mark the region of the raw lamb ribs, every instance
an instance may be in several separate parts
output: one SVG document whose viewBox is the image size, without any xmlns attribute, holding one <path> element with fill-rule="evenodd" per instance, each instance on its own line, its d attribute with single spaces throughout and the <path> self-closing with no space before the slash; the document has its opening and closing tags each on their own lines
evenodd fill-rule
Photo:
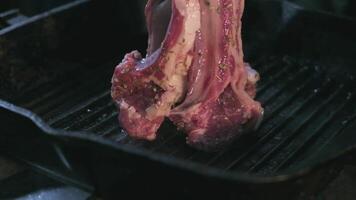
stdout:
<svg viewBox="0 0 356 200">
<path fill-rule="evenodd" d="M 165 117 L 167 117 L 187 133 L 187 143 L 196 148 L 206 150 L 214 150 L 224 146 L 243 133 L 249 131 L 257 126 L 262 118 L 263 110 L 260 104 L 253 100 L 256 93 L 256 83 L 259 79 L 259 74 L 243 61 L 243 56 L 241 34 L 241 19 L 244 7 L 244 0 L 149 0 L 146 7 L 146 13 L 149 41 L 146 59 L 137 50 L 127 54 L 124 59 L 116 68 L 112 80 L 112 96 L 119 108 L 119 120 L 121 125 L 131 137 L 138 139 L 153 140 L 157 137 L 157 132 Z"/>
</svg>

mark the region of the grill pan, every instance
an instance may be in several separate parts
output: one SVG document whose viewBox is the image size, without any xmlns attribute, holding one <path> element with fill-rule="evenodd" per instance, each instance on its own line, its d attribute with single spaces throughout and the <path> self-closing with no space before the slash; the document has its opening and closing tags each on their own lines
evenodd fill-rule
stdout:
<svg viewBox="0 0 356 200">
<path fill-rule="evenodd" d="M 185 144 L 184 134 L 177 131 L 171 123 L 165 122 L 156 141 L 150 143 L 129 139 L 117 122 L 117 110 L 111 100 L 109 90 L 113 68 L 125 53 L 137 47 L 143 53 L 147 43 L 142 16 L 131 12 L 138 9 L 138 1 L 123 2 L 113 1 L 78 0 L 44 13 L 25 18 L 20 22 L 0 29 L 0 115 L 1 124 L 0 150 L 10 156 L 25 162 L 41 172 L 60 180 L 77 186 L 89 191 L 95 190 L 105 197 L 112 198 L 128 193 L 135 195 L 134 191 L 139 189 L 152 195 L 173 194 L 177 197 L 219 197 L 248 199 L 252 196 L 262 198 L 275 195 L 276 190 L 280 196 L 288 197 L 303 188 L 312 187 L 306 183 L 318 178 L 320 173 L 328 170 L 356 147 L 356 115 L 355 92 L 356 61 L 354 55 L 356 51 L 356 31 L 349 27 L 355 27 L 356 22 L 351 19 L 317 11 L 305 10 L 293 4 L 279 1 L 247 1 L 243 32 L 246 58 L 261 74 L 257 98 L 265 106 L 265 118 L 259 130 L 242 137 L 229 147 L 217 153 L 205 153 L 192 149 Z M 149 186 L 157 181 L 161 183 Z"/>
</svg>

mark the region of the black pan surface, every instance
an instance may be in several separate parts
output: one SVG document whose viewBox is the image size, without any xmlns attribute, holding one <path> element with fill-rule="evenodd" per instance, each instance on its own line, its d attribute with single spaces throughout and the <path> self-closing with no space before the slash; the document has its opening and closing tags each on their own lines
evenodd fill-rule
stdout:
<svg viewBox="0 0 356 200">
<path fill-rule="evenodd" d="M 250 192 L 261 187 L 268 191 L 269 185 L 278 185 L 287 182 L 300 188 L 299 179 L 355 149 L 356 141 L 355 129 L 356 122 L 355 85 L 356 66 L 355 21 L 321 12 L 304 10 L 294 4 L 277 1 L 247 1 L 246 12 L 244 19 L 244 39 L 245 57 L 261 74 L 262 78 L 258 90 L 258 100 L 262 102 L 266 110 L 266 116 L 259 130 L 241 138 L 232 145 L 218 153 L 203 153 L 190 148 L 184 143 L 184 136 L 167 121 L 160 130 L 160 137 L 153 143 L 131 140 L 117 124 L 117 110 L 110 98 L 109 92 L 111 75 L 115 64 L 121 60 L 125 52 L 135 49 L 145 52 L 146 37 L 142 15 L 133 15 L 129 12 L 140 6 L 135 2 L 99 1 L 79 0 L 54 9 L 49 12 L 31 17 L 16 26 L 10 26 L 0 30 L 0 118 L 3 129 L 0 135 L 0 149 L 10 155 L 28 163 L 48 175 L 76 185 L 88 190 L 95 188 L 113 193 L 117 185 L 134 186 L 134 180 L 156 180 L 155 174 L 161 174 L 160 182 L 168 181 L 177 184 L 192 180 L 186 187 L 196 184 L 209 185 L 217 190 L 237 191 L 249 188 Z M 215 187 L 224 183 L 224 188 Z"/>
</svg>

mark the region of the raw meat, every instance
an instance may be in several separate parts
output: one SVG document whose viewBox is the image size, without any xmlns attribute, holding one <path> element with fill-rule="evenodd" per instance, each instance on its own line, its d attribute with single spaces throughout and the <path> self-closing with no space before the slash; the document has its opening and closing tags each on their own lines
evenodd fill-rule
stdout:
<svg viewBox="0 0 356 200">
<path fill-rule="evenodd" d="M 154 140 L 158 129 L 166 116 L 187 134 L 187 143 L 196 148 L 207 150 L 217 149 L 229 143 L 235 138 L 257 126 L 263 115 L 261 104 L 253 100 L 256 93 L 256 84 L 259 79 L 259 74 L 243 61 L 243 56 L 241 36 L 241 20 L 245 0 L 149 0 L 146 7 L 146 14 L 149 36 L 149 44 L 146 58 L 142 58 L 141 54 L 136 51 L 127 54 L 122 62 L 116 67 L 112 81 L 112 97 L 117 103 L 120 110 L 119 119 L 120 123 L 130 136 L 139 139 Z"/>
</svg>

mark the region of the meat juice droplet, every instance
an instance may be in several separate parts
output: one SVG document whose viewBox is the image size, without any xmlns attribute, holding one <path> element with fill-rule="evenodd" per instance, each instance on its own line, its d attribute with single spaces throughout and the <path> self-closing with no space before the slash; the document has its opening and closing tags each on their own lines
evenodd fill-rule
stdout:
<svg viewBox="0 0 356 200">
<path fill-rule="evenodd" d="M 352 96 L 352 93 L 350 91 L 347 95 L 347 98 L 345 99 L 350 100 Z"/>
<path fill-rule="evenodd" d="M 314 70 L 318 72 L 319 70 L 320 72 L 320 67 L 317 65 L 315 65 L 314 68 Z"/>
</svg>

